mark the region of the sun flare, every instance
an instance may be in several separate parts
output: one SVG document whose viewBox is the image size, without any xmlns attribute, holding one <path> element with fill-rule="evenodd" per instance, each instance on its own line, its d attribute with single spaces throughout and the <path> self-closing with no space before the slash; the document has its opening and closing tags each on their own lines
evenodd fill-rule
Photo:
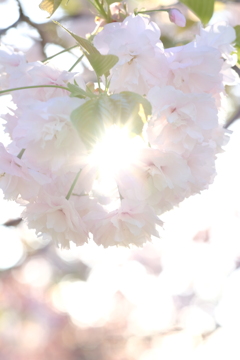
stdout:
<svg viewBox="0 0 240 360">
<path fill-rule="evenodd" d="M 98 171 L 99 175 L 98 183 L 101 183 L 101 189 L 105 192 L 113 187 L 114 183 L 116 187 L 115 176 L 121 171 L 126 170 L 129 165 L 136 159 L 139 149 L 142 145 L 143 141 L 140 136 L 131 137 L 127 128 L 121 128 L 113 124 L 106 132 L 104 137 L 98 142 L 93 150 L 91 155 L 90 160 L 92 164 L 98 167 Z"/>
<path fill-rule="evenodd" d="M 107 130 L 105 135 L 101 141 L 97 143 L 91 155 L 91 161 L 98 166 L 101 173 L 106 172 L 113 175 L 120 170 L 126 168 L 136 157 L 141 141 L 140 137 L 136 136 L 132 138 L 130 136 L 127 128 L 120 128 L 114 125 Z"/>
</svg>

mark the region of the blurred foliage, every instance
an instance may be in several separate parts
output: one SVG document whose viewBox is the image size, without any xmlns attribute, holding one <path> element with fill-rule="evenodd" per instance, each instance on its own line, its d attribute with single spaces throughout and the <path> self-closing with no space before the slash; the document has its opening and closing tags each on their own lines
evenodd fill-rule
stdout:
<svg viewBox="0 0 240 360">
<path fill-rule="evenodd" d="M 44 0 L 40 3 L 39 7 L 43 10 L 48 12 L 50 16 L 53 15 L 53 14 L 57 9 L 60 5 L 62 1 L 63 0 Z"/>
<path fill-rule="evenodd" d="M 203 24 L 207 24 L 211 18 L 213 14 L 214 8 L 214 4 L 215 0 L 182 0 L 180 1 L 184 4 L 196 14 L 202 22 Z"/>
</svg>

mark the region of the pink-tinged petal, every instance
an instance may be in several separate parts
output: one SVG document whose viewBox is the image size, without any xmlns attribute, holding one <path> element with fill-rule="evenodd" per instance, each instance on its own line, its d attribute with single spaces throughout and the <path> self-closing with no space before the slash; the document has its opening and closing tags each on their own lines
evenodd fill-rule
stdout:
<svg viewBox="0 0 240 360">
<path fill-rule="evenodd" d="M 169 11 L 169 17 L 170 21 L 174 23 L 180 27 L 185 27 L 186 23 L 186 19 L 185 17 L 179 10 L 174 8 Z"/>
</svg>

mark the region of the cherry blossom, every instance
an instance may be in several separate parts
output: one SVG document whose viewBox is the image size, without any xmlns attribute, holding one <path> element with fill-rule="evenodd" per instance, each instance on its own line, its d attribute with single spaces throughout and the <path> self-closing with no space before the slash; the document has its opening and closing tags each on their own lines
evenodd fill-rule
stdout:
<svg viewBox="0 0 240 360">
<path fill-rule="evenodd" d="M 126 16 L 119 4 L 113 5 L 114 11 L 119 12 L 116 21 L 97 28 L 98 32 L 94 38 L 95 53 L 102 59 L 101 55 L 116 55 L 118 59 L 100 84 L 99 76 L 97 85 L 86 86 L 80 73 L 60 70 L 49 63 L 33 62 L 27 63 L 23 54 L 5 46 L 0 47 L 0 89 L 11 89 L 12 103 L 7 114 L 2 115 L 5 131 L 9 136 L 10 142 L 7 148 L 0 144 L 0 185 L 6 199 L 13 199 L 25 207 L 23 216 L 30 228 L 34 228 L 38 234 L 51 239 L 61 248 L 69 248 L 72 244 L 83 245 L 92 237 L 96 244 L 106 247 L 116 245 L 129 246 L 133 244 L 139 247 L 153 236 L 159 236 L 158 230 L 162 223 L 159 216 L 176 206 L 185 199 L 208 188 L 216 174 L 215 163 L 218 153 L 222 152 L 230 133 L 219 125 L 219 115 L 222 110 L 222 100 L 226 96 L 224 86 L 236 84 L 240 80 L 232 68 L 236 60 L 232 53 L 234 49 L 235 32 L 233 28 L 223 23 L 211 25 L 204 29 L 200 27 L 195 39 L 186 45 L 165 49 L 160 39 L 161 32 L 157 24 L 151 21 L 148 16 L 134 15 Z M 172 9 L 170 15 L 176 24 L 183 25 L 183 21 L 176 9 Z M 95 144 L 89 145 L 86 139 L 93 131 Z M 119 129 L 119 135 L 117 140 L 113 136 Z"/>
<path fill-rule="evenodd" d="M 165 85 L 168 71 L 167 61 L 164 52 L 162 42 L 159 40 L 160 36 L 160 30 L 156 24 L 145 17 L 130 15 L 121 23 L 113 23 L 105 25 L 104 29 L 94 38 L 94 44 L 102 54 L 113 54 L 119 56 L 119 61 L 111 71 L 111 80 L 110 87 L 111 91 L 116 92 L 127 90 L 128 91 L 134 91 L 141 94 L 146 94 L 152 86 L 159 84 Z"/>
<path fill-rule="evenodd" d="M 18 119 L 18 121 L 11 135 L 14 141 L 19 148 L 26 148 L 25 156 L 31 164 L 36 163 L 36 157 L 38 160 L 38 166 L 42 168 L 49 168 L 54 172 L 63 170 L 65 172 L 69 169 L 79 169 L 79 154 L 84 153 L 85 148 L 74 127 L 70 120 L 70 115 L 73 110 L 84 102 L 82 99 L 62 97 L 52 98 L 44 102 L 37 101 L 30 106 Z M 31 125 L 34 120 L 34 127 Z"/>
<path fill-rule="evenodd" d="M 10 199 L 16 200 L 19 195 L 28 200 L 37 195 L 40 190 L 40 187 L 44 184 L 50 182 L 51 179 L 44 175 L 38 172 L 33 169 L 29 169 L 26 165 L 21 159 L 16 156 L 9 154 L 1 142 L 0 144 L 0 154 L 1 158 L 0 171 L 0 187 L 4 192 L 5 198 Z"/>
<path fill-rule="evenodd" d="M 87 222 L 90 224 L 90 229 L 93 234 L 93 238 L 96 243 L 105 247 L 116 245 L 128 246 L 132 244 L 140 246 L 147 241 L 151 241 L 151 235 L 158 237 L 158 233 L 156 229 L 156 225 L 162 225 L 162 223 L 151 208 L 135 201 L 131 201 L 123 200 L 118 208 L 110 212 L 105 211 L 103 207 L 96 208 L 96 210 L 89 213 L 86 217 Z"/>
<path fill-rule="evenodd" d="M 28 227 L 36 229 L 37 233 L 41 233 L 45 237 L 51 237 L 56 243 L 56 244 L 63 248 L 69 248 L 71 241 L 77 245 L 81 245 L 87 242 L 88 236 L 86 227 L 73 202 L 67 200 L 64 196 L 56 195 L 51 195 L 48 193 L 43 193 L 33 202 L 28 204 L 23 215 L 27 217 Z"/>
<path fill-rule="evenodd" d="M 186 157 L 189 152 L 198 142 L 206 142 L 211 140 L 213 129 L 218 128 L 218 121 L 217 110 L 213 98 L 209 95 L 204 93 L 200 94 L 196 93 L 186 94 L 172 86 L 168 86 L 163 88 L 155 87 L 150 90 L 148 94 L 148 98 L 153 106 L 153 117 L 150 121 L 146 130 L 149 141 L 153 146 L 174 151 Z"/>
</svg>

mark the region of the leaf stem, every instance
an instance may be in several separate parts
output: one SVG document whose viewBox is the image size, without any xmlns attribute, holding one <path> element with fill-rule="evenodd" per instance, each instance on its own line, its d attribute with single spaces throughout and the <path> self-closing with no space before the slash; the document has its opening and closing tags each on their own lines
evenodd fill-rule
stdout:
<svg viewBox="0 0 240 360">
<path fill-rule="evenodd" d="M 55 85 L 33 85 L 35 86 L 30 86 L 14 88 L 4 90 L 0 91 L 0 95 L 3 94 L 14 91 L 22 90 L 26 89 L 37 88 L 42 88 L 47 87 L 58 88 L 66 90 L 70 92 L 70 90 L 66 87 Z"/>
<path fill-rule="evenodd" d="M 155 12 L 160 12 L 167 11 L 167 12 L 171 9 L 165 8 L 161 8 L 163 9 L 155 9 L 151 10 L 137 11 L 136 10 L 135 15 L 140 14 L 150 13 Z"/>
<path fill-rule="evenodd" d="M 78 173 L 77 173 L 75 178 L 66 196 L 66 198 L 68 201 L 70 197 L 77 182 L 81 172 L 81 168 Z"/>
<path fill-rule="evenodd" d="M 108 80 L 106 75 L 104 75 L 105 81 L 105 90 L 106 94 L 108 91 L 108 87 L 109 83 L 108 85 Z"/>
<path fill-rule="evenodd" d="M 42 63 L 43 63 L 54 58 L 55 57 L 61 54 L 69 51 L 73 49 L 74 48 L 78 47 L 80 45 L 75 45 L 71 47 L 63 50 L 43 60 L 42 59 Z"/>
<path fill-rule="evenodd" d="M 71 67 L 68 71 L 71 72 L 79 62 L 83 59 L 84 55 L 84 54 L 79 58 L 77 60 Z"/>
<path fill-rule="evenodd" d="M 99 91 L 100 94 L 101 89 L 100 80 L 99 76 L 97 76 L 97 79 Z"/>
</svg>

